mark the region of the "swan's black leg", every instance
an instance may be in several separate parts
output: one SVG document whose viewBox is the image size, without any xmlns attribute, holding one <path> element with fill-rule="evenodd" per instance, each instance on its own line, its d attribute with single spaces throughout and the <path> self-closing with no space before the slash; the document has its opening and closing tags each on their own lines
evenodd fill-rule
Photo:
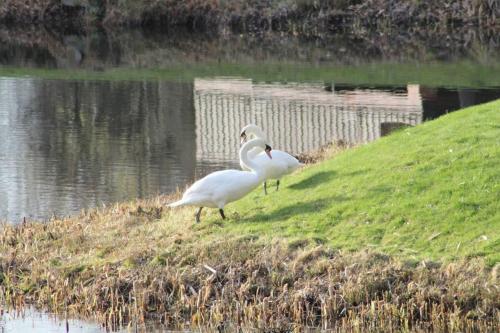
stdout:
<svg viewBox="0 0 500 333">
<path fill-rule="evenodd" d="M 279 190 L 280 180 L 277 180 L 276 185 L 276 191 L 278 191 Z"/>
<path fill-rule="evenodd" d="M 223 219 L 225 219 L 226 218 L 224 212 L 225 211 L 221 208 L 220 207 L 219 211 L 222 218 Z"/>
<path fill-rule="evenodd" d="M 201 212 L 203 207 L 200 207 L 196 214 L 195 213 L 196 223 L 200 223 L 200 218 Z"/>
<path fill-rule="evenodd" d="M 266 196 L 267 194 L 267 184 L 268 183 L 264 182 L 264 192 Z"/>
</svg>

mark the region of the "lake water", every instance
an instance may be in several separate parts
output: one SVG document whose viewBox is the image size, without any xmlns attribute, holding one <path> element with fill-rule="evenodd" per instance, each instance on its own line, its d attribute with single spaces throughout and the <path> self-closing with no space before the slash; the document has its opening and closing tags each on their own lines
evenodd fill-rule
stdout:
<svg viewBox="0 0 500 333">
<path fill-rule="evenodd" d="M 96 323 L 92 323 L 88 321 L 83 321 L 71 319 L 65 320 L 50 314 L 37 311 L 29 307 L 21 312 L 12 311 L 0 313 L 0 333 L 36 332 L 43 333 L 97 333 L 106 332 Z"/>
<path fill-rule="evenodd" d="M 91 320 L 82 320 L 70 318 L 66 318 L 50 313 L 39 311 L 31 307 L 27 307 L 21 311 L 17 311 L 13 310 L 0 312 L 0 333 L 94 333 L 103 333 L 110 332 L 110 330 L 96 322 Z M 167 333 L 194 332 L 186 330 L 174 330 L 155 323 L 148 323 L 139 325 L 132 325 L 114 330 L 115 333 Z"/>
<path fill-rule="evenodd" d="M 266 37 L 246 36 L 192 36 L 131 32 L 116 35 L 100 32 L 86 36 L 58 35 L 42 30 L 0 30 L 0 207 L 0 219 L 19 224 L 24 218 L 40 220 L 67 215 L 104 204 L 170 192 L 214 170 L 238 167 L 239 129 L 250 122 L 263 126 L 272 146 L 296 154 L 313 150 L 334 140 L 357 144 L 375 140 L 402 126 L 413 126 L 460 108 L 500 98 L 497 57 L 499 50 L 497 36 L 482 37 L 476 49 L 457 43 L 434 47 L 425 38 L 418 44 L 399 42 L 405 51 L 399 51 L 389 40 L 377 47 L 352 36 L 334 36 L 328 39 L 307 39 L 271 35 Z M 414 54 L 419 47 L 427 47 L 436 58 Z M 451 64 L 464 62 L 467 71 L 458 74 Z"/>
<path fill-rule="evenodd" d="M 464 35 L 443 36 L 335 35 L 321 38 L 275 35 L 239 35 L 207 36 L 134 31 L 119 33 L 96 31 L 83 36 L 50 32 L 43 29 L 0 29 L 0 219 L 18 223 L 24 218 L 44 220 L 53 215 L 68 215 L 106 203 L 152 196 L 174 190 L 213 170 L 238 166 L 239 129 L 252 121 L 263 127 L 273 147 L 295 154 L 313 150 L 334 140 L 357 144 L 373 141 L 402 126 L 417 126 L 423 122 L 464 107 L 500 98 L 500 36 L 470 30 Z M 0 321 L 0 332 L 66 332 L 66 321 L 30 309 L 22 316 L 3 312 Z M 68 322 L 69 332 L 102 332 L 97 323 L 72 320 Z"/>
<path fill-rule="evenodd" d="M 368 87 L 317 82 L 266 83 L 244 78 L 228 77 L 223 78 L 209 77 L 197 78 L 189 82 L 151 81 L 115 81 L 57 80 L 26 77 L 0 77 L 0 218 L 16 223 L 24 219 L 45 219 L 53 215 L 67 215 L 102 204 L 170 192 L 213 170 L 238 166 L 239 131 L 246 124 L 252 122 L 263 126 L 273 147 L 295 154 L 313 150 L 334 140 L 355 144 L 372 141 L 403 125 L 414 126 L 462 107 L 500 98 L 500 89 L 436 88 L 419 85 Z"/>
</svg>

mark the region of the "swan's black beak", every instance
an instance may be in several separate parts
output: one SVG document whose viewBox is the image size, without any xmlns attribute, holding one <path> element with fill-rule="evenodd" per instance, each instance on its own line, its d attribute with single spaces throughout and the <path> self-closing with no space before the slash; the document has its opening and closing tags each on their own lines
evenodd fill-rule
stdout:
<svg viewBox="0 0 500 333">
<path fill-rule="evenodd" d="M 245 143 L 247 139 L 247 135 L 246 135 L 245 131 L 243 131 L 240 136 L 240 144 L 241 144 Z"/>
<path fill-rule="evenodd" d="M 266 143 L 265 152 L 270 159 L 272 159 L 271 152 L 272 148 L 268 145 Z"/>
</svg>

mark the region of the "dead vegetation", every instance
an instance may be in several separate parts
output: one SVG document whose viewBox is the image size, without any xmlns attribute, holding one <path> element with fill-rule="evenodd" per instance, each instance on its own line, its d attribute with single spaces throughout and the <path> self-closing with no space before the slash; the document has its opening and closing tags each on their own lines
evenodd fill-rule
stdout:
<svg viewBox="0 0 500 333">
<path fill-rule="evenodd" d="M 79 31 L 84 24 L 84 20 L 89 13 L 84 7 L 77 6 L 73 7 L 63 5 L 65 1 L 55 0 L 3 0 L 0 4 L 0 24 L 17 25 L 33 24 L 50 26 L 59 30 L 74 30 Z"/>
<path fill-rule="evenodd" d="M 383 29 L 390 27 L 401 29 L 420 30 L 439 27 L 474 26 L 490 27 L 497 26 L 500 15 L 500 6 L 497 1 L 490 0 L 442 1 L 424 0 L 420 1 L 350 0 L 333 1 L 329 0 L 311 0 L 279 1 L 257 0 L 245 1 L 241 0 L 231 1 L 201 0 L 177 1 L 173 0 L 135 1 L 131 0 L 117 1 L 71 0 L 5 0 L 0 5 L 0 22 L 25 24 L 30 23 L 39 23 L 58 26 L 67 26 L 77 29 L 83 24 L 88 25 L 162 27 L 182 26 L 197 29 L 229 29 L 240 32 L 279 31 L 299 32 L 348 30 L 368 28 Z"/>
<path fill-rule="evenodd" d="M 339 153 L 345 150 L 354 147 L 342 141 L 337 141 L 332 143 L 331 143 L 321 147 L 316 150 L 309 152 L 305 152 L 297 155 L 296 157 L 301 163 L 308 164 L 312 164 L 320 162 L 326 159 L 330 158 Z"/>
<path fill-rule="evenodd" d="M 444 264 L 422 261 L 402 261 L 373 252 L 345 253 L 322 245 L 313 239 L 290 241 L 260 239 L 256 236 L 225 237 L 216 224 L 186 225 L 187 214 L 192 214 L 190 209 L 169 210 L 163 205 L 177 198 L 178 194 L 107 207 L 82 213 L 76 217 L 45 223 L 26 223 L 16 226 L 4 225 L 0 234 L 0 292 L 3 303 L 18 308 L 28 303 L 63 314 L 95 318 L 111 329 L 152 320 L 173 327 L 199 326 L 230 330 L 241 327 L 286 331 L 308 327 L 316 327 L 360 331 L 427 329 L 469 332 L 470 331 L 497 331 L 500 318 L 500 297 L 498 267 L 488 268 L 479 258 Z"/>
</svg>

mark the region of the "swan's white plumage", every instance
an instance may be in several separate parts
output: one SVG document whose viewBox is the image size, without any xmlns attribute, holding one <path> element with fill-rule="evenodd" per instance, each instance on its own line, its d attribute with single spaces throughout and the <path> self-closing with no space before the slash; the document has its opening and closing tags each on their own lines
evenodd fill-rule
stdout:
<svg viewBox="0 0 500 333">
<path fill-rule="evenodd" d="M 257 147 L 249 151 L 248 156 L 251 159 L 262 167 L 264 171 L 266 180 L 271 179 L 280 180 L 285 175 L 291 173 L 303 165 L 296 158 L 289 154 L 280 150 L 273 149 L 272 154 L 272 159 L 268 158 L 261 148 Z M 257 125 L 249 124 L 241 130 L 242 135 L 248 136 L 252 135 L 263 140 L 267 141 L 263 131 Z M 239 163 L 243 170 L 248 170 L 241 162 Z"/>
<path fill-rule="evenodd" d="M 250 192 L 263 181 L 265 176 L 261 167 L 252 161 L 248 159 L 248 153 L 252 148 L 259 147 L 265 149 L 266 145 L 264 140 L 260 139 L 253 139 L 245 144 L 240 150 L 240 161 L 251 171 L 231 170 L 226 170 L 214 172 L 197 181 L 189 187 L 183 195 L 182 199 L 176 202 L 169 204 L 170 208 L 184 205 L 188 205 L 223 209 L 226 204 L 238 200 Z"/>
<path fill-rule="evenodd" d="M 262 180 L 258 175 L 250 171 L 230 170 L 225 170 L 212 173 L 194 183 L 188 189 L 183 195 L 182 199 L 169 205 L 170 207 L 174 207 L 184 205 L 190 205 L 202 207 L 217 208 L 223 208 L 227 203 L 238 200 L 257 187 Z"/>
<path fill-rule="evenodd" d="M 264 177 L 267 179 L 281 179 L 285 175 L 291 173 L 301 166 L 304 165 L 295 158 L 289 154 L 285 152 L 278 150 L 273 150 L 272 159 L 269 159 L 263 151 L 253 158 L 253 159 L 257 164 L 262 165 L 266 176 Z"/>
</svg>

